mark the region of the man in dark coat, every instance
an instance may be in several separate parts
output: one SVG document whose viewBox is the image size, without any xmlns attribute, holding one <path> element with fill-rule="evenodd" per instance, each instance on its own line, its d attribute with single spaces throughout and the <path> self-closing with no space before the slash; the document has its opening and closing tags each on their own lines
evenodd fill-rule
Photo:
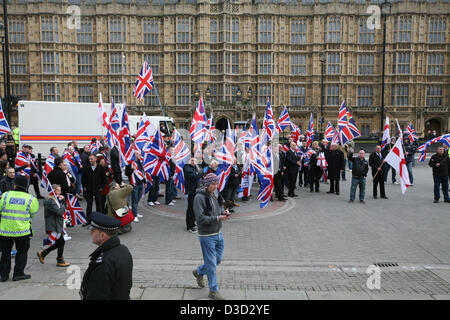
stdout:
<svg viewBox="0 0 450 320">
<path fill-rule="evenodd" d="M 345 167 L 345 163 L 344 154 L 341 150 L 339 150 L 337 144 L 332 143 L 329 150 L 325 153 L 325 157 L 328 165 L 328 177 L 330 181 L 330 190 L 326 193 L 336 193 L 338 196 L 340 192 L 339 183 L 341 174 Z"/>
<path fill-rule="evenodd" d="M 9 168 L 5 171 L 7 172 L 6 176 L 3 177 L 0 182 L 0 190 L 2 194 L 8 191 L 14 190 L 15 168 Z"/>
<path fill-rule="evenodd" d="M 91 235 L 93 243 L 99 246 L 90 256 L 90 262 L 88 268 L 84 274 L 80 290 L 80 296 L 82 300 L 130 300 L 130 293 L 132 286 L 132 280 L 133 260 L 128 248 L 120 243 L 117 233 L 121 224 L 119 220 L 95 211 L 92 215 L 92 224 Z"/>
<path fill-rule="evenodd" d="M 384 180 L 384 172 L 383 168 L 385 164 L 384 156 L 381 151 L 381 146 L 377 145 L 374 152 L 369 156 L 369 165 L 372 169 L 373 183 L 373 195 L 374 199 L 377 199 L 377 185 L 380 184 L 380 194 L 382 199 L 387 199 L 385 192 Z"/>
<path fill-rule="evenodd" d="M 299 167 L 301 165 L 300 160 L 297 154 L 296 148 L 296 144 L 295 142 L 291 142 L 290 147 L 286 154 L 286 163 L 287 171 L 289 182 L 289 186 L 288 197 L 294 197 L 298 196 L 294 193 L 296 181 L 298 173 Z"/>
<path fill-rule="evenodd" d="M 62 195 L 67 199 L 67 193 L 75 194 L 72 186 L 72 184 L 74 181 L 72 177 L 72 181 L 66 173 L 68 169 L 66 164 L 63 158 L 58 157 L 54 159 L 54 168 L 48 175 L 48 179 L 52 185 L 57 184 L 61 186 Z"/>
<path fill-rule="evenodd" d="M 82 178 L 83 192 L 84 196 L 87 202 L 86 216 L 87 222 L 82 226 L 86 226 L 91 223 L 92 205 L 95 197 L 96 211 L 103 212 L 102 203 L 102 198 L 101 191 L 106 187 L 107 183 L 106 173 L 104 167 L 100 165 L 97 165 L 97 157 L 92 154 L 89 157 L 89 165 L 83 169 L 83 174 Z"/>
<path fill-rule="evenodd" d="M 303 184 L 304 187 L 308 187 L 309 179 L 309 163 L 306 155 L 309 149 L 306 146 L 307 144 L 305 140 L 303 140 L 299 149 L 299 153 L 304 155 L 301 158 L 301 167 L 299 173 L 299 185 L 301 188 Z"/>
<path fill-rule="evenodd" d="M 196 191 L 200 186 L 200 181 L 204 174 L 200 167 L 196 163 L 196 158 L 192 157 L 189 163 L 185 165 L 183 169 L 184 173 L 185 183 L 185 191 L 188 196 L 188 204 L 186 214 L 186 223 L 187 231 L 192 233 L 196 233 L 197 229 L 195 225 L 195 218 L 193 206 Z"/>
<path fill-rule="evenodd" d="M 283 145 L 279 144 L 278 146 L 279 150 L 278 155 L 274 155 L 278 158 L 279 166 L 279 168 L 277 172 L 274 177 L 274 186 L 276 197 L 277 195 L 278 200 L 282 201 L 286 201 L 287 199 L 285 198 L 284 191 L 284 178 L 286 174 L 287 169 L 286 164 L 286 153 L 284 152 Z"/>
<path fill-rule="evenodd" d="M 120 157 L 119 152 L 117 146 L 115 146 L 111 149 L 110 153 L 111 169 L 113 170 L 114 174 L 114 181 L 115 181 L 119 184 L 123 183 L 122 182 L 122 174 L 120 164 Z"/>
<path fill-rule="evenodd" d="M 450 159 L 447 152 L 446 153 L 443 147 L 439 147 L 436 154 L 432 156 L 429 162 L 429 166 L 433 168 L 434 192 L 434 203 L 438 203 L 440 196 L 440 186 L 442 186 L 442 190 L 444 197 L 444 202 L 450 202 L 448 191 L 448 180 L 450 169 Z"/>
</svg>

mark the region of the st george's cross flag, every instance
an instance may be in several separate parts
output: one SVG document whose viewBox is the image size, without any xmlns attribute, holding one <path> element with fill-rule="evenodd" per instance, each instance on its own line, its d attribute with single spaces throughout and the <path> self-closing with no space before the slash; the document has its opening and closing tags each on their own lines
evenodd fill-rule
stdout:
<svg viewBox="0 0 450 320">
<path fill-rule="evenodd" d="M 387 163 L 399 173 L 400 177 L 400 182 L 401 186 L 402 194 L 405 194 L 406 190 L 411 184 L 409 179 L 409 175 L 403 150 L 403 139 L 397 139 L 397 140 L 394 146 L 388 154 L 385 159 L 386 163 Z M 401 127 L 398 125 L 399 128 Z"/>
<path fill-rule="evenodd" d="M 7 121 L 4 114 L 1 102 L 1 99 L 0 102 L 0 136 L 7 133 L 11 131 L 11 130 Z"/>
<path fill-rule="evenodd" d="M 98 122 L 103 126 L 101 127 L 107 128 L 108 126 L 108 118 L 107 113 L 104 107 L 102 100 L 102 95 L 100 92 L 99 100 L 98 113 L 97 118 Z"/>
<path fill-rule="evenodd" d="M 386 117 L 386 120 L 383 133 L 382 141 L 381 146 L 381 150 L 384 150 L 386 146 L 387 145 L 388 145 L 391 139 L 390 136 L 389 119 L 389 117 Z"/>
<path fill-rule="evenodd" d="M 72 226 L 73 226 L 86 223 L 86 217 L 79 203 L 77 198 L 73 195 L 68 193 L 67 195 L 66 204 L 66 213 L 67 217 L 69 217 Z"/>
<path fill-rule="evenodd" d="M 192 141 L 196 144 L 201 144 L 204 142 L 206 130 L 207 122 L 203 100 L 202 96 L 200 96 L 200 97 L 197 108 L 196 108 L 190 129 L 190 133 Z"/>
<path fill-rule="evenodd" d="M 335 130 L 331 122 L 329 121 L 326 128 L 325 133 L 325 139 L 331 142 L 333 138 Z"/>
<path fill-rule="evenodd" d="M 317 166 L 318 166 L 322 169 L 323 173 L 323 175 L 322 176 L 325 182 L 327 181 L 327 177 L 326 170 L 328 165 L 325 157 L 324 152 L 320 152 L 318 157 L 317 160 Z"/>
<path fill-rule="evenodd" d="M 147 94 L 150 92 L 154 85 L 152 72 L 151 68 L 148 64 L 147 61 L 144 61 L 143 65 L 139 74 L 133 90 L 133 95 L 136 96 L 139 101 Z"/>
</svg>

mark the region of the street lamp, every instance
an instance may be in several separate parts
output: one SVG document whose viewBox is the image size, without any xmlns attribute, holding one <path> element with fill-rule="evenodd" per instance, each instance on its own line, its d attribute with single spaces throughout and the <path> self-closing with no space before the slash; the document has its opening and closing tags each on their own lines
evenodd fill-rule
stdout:
<svg viewBox="0 0 450 320">
<path fill-rule="evenodd" d="M 319 59 L 321 64 L 321 98 L 320 117 L 320 132 L 322 135 L 323 131 L 323 121 L 324 121 L 323 117 L 323 113 L 324 95 L 324 86 L 323 82 L 324 76 L 324 69 L 326 58 L 325 60 L 325 55 L 322 51 L 319 55 Z"/>
<path fill-rule="evenodd" d="M 200 93 L 198 88 L 196 88 L 194 92 L 195 99 L 197 100 L 199 97 Z"/>
<path fill-rule="evenodd" d="M 381 132 L 383 132 L 384 128 L 384 98 L 385 76 L 385 64 L 386 42 L 386 18 L 391 12 L 391 8 L 392 4 L 388 1 L 384 1 L 381 5 L 381 13 L 383 20 L 383 45 L 382 66 L 382 78 L 381 99 L 381 110 L 380 127 Z"/>
<path fill-rule="evenodd" d="M 240 89 L 240 88 L 239 86 L 236 92 L 236 95 L 238 99 L 239 100 L 240 100 L 242 93 Z"/>
<path fill-rule="evenodd" d="M 211 93 L 210 90 L 210 89 L 208 86 L 205 92 L 206 99 L 207 98 L 209 98 Z"/>
</svg>

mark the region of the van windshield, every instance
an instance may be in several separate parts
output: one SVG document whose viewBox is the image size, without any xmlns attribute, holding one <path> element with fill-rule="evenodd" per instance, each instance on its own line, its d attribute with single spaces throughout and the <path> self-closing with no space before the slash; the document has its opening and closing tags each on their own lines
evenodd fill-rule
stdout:
<svg viewBox="0 0 450 320">
<path fill-rule="evenodd" d="M 169 129 L 170 132 L 172 132 L 173 128 L 173 122 L 169 121 L 167 121 L 167 125 Z M 166 129 L 166 123 L 163 119 L 163 121 L 160 121 L 160 129 L 161 127 L 165 129 Z"/>
</svg>

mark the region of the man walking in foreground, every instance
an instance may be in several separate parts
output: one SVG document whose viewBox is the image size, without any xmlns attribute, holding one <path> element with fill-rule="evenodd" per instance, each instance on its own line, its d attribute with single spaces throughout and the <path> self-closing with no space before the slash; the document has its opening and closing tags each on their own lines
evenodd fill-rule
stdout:
<svg viewBox="0 0 450 320">
<path fill-rule="evenodd" d="M 444 147 L 439 147 L 436 154 L 432 156 L 429 162 L 429 166 L 433 168 L 434 192 L 434 203 L 438 203 L 440 198 L 440 186 L 442 186 L 442 190 L 444 197 L 444 202 L 450 203 L 450 200 L 448 192 L 448 181 L 450 161 L 448 154 L 444 152 Z"/>
<path fill-rule="evenodd" d="M 348 153 L 348 160 L 353 163 L 352 172 L 352 180 L 350 194 L 350 198 L 349 203 L 354 202 L 356 189 L 359 184 L 359 198 L 361 203 L 365 203 L 364 199 L 365 197 L 366 178 L 368 171 L 368 163 L 365 159 L 365 150 L 360 150 L 358 154 L 358 158 L 354 159 L 352 153 Z"/>
<path fill-rule="evenodd" d="M 194 212 L 198 228 L 198 232 L 204 261 L 204 263 L 192 272 L 197 279 L 197 283 L 200 287 L 204 287 L 203 275 L 207 275 L 210 291 L 208 297 L 215 300 L 225 300 L 219 293 L 219 288 L 217 283 L 216 268 L 222 261 L 224 248 L 224 239 L 221 231 L 222 227 L 222 221 L 227 221 L 230 215 L 227 209 L 223 212 L 221 207 L 223 200 L 217 191 L 218 181 L 218 177 L 213 173 L 208 173 L 204 179 L 204 188 L 198 189 L 194 201 Z"/>
</svg>

